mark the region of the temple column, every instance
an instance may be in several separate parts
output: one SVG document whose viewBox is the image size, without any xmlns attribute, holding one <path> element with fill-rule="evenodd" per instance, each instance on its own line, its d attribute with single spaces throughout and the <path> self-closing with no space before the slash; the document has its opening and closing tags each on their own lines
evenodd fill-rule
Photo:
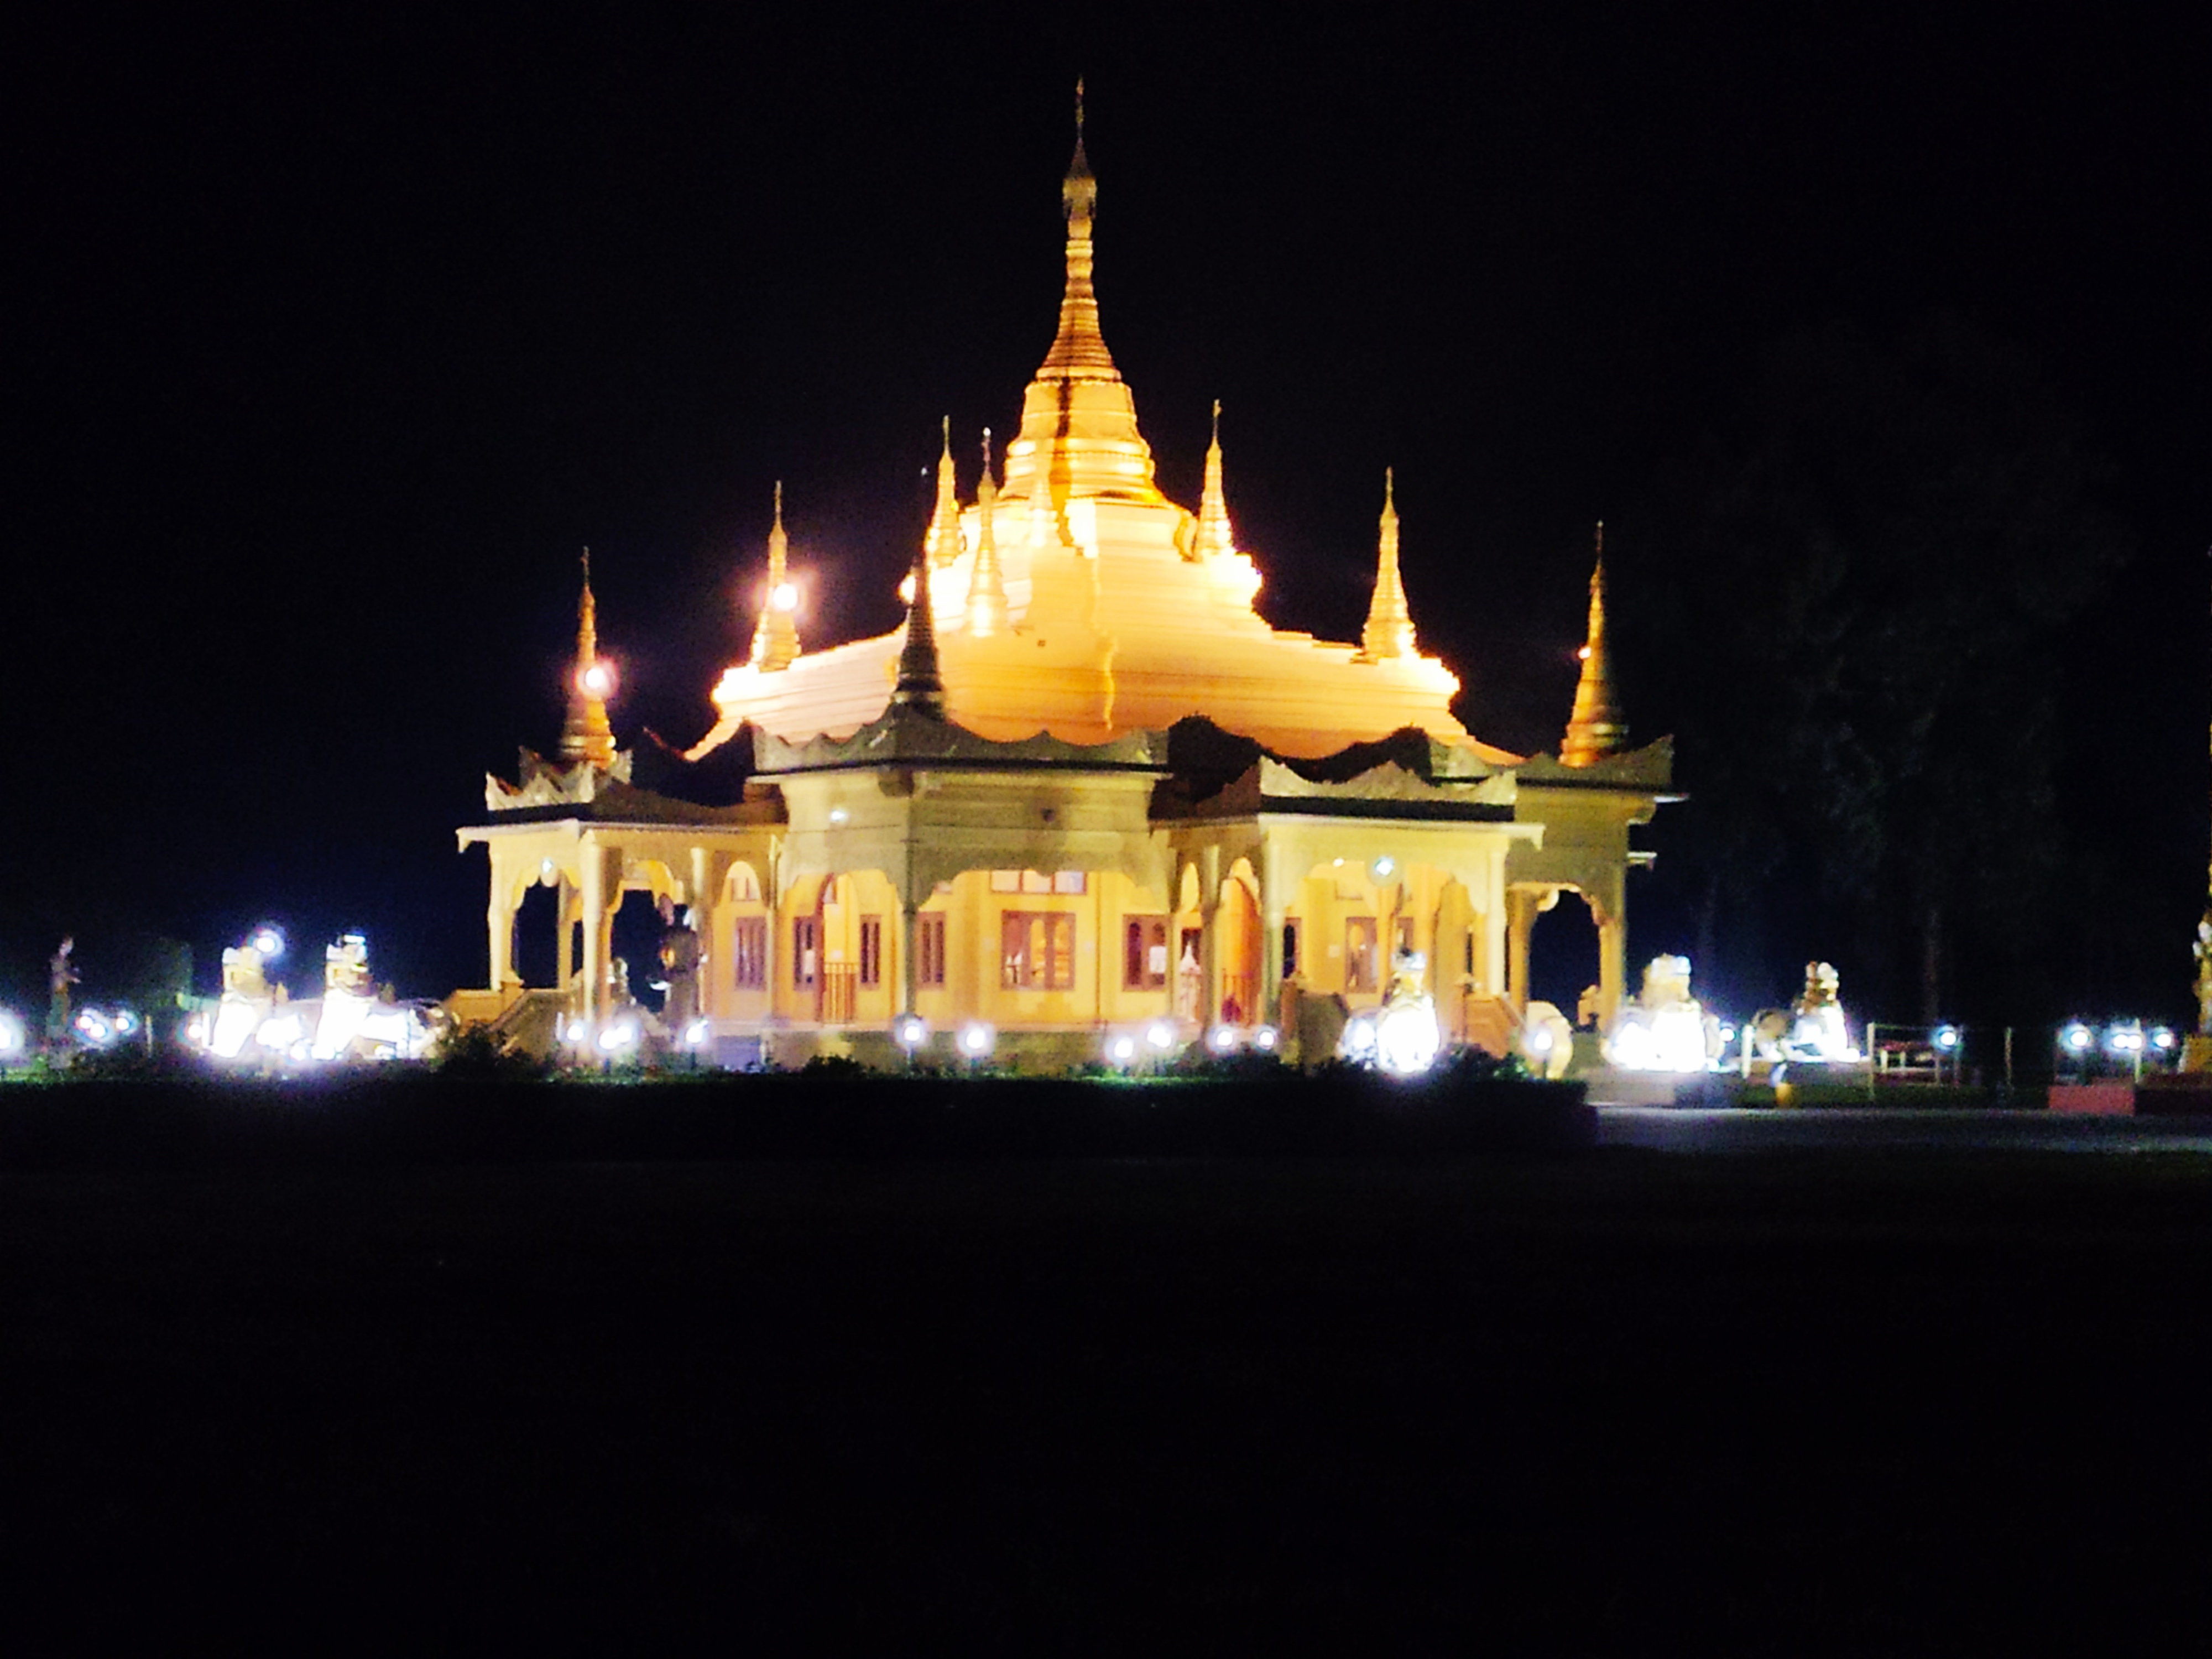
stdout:
<svg viewBox="0 0 2212 1659">
<path fill-rule="evenodd" d="M 898 999 L 895 1016 L 916 1012 L 916 968 L 914 946 L 917 937 L 919 908 L 909 891 L 899 895 L 898 912 L 900 919 L 896 943 Z"/>
<path fill-rule="evenodd" d="M 1222 896 L 1220 873 L 1221 854 L 1218 845 L 1201 848 L 1198 863 L 1200 894 L 1200 992 L 1196 1014 L 1201 1030 L 1207 1030 L 1218 1020 L 1220 1004 L 1220 933 L 1219 910 Z"/>
<path fill-rule="evenodd" d="M 1535 917 L 1549 905 L 1545 902 L 1549 896 L 1540 890 L 1517 888 L 1510 890 L 1507 896 L 1507 978 L 1504 995 L 1516 1012 L 1525 1016 L 1528 997 L 1530 940 Z"/>
<path fill-rule="evenodd" d="M 1282 938 L 1285 919 L 1285 885 L 1278 851 L 1271 840 L 1263 843 L 1257 873 L 1261 888 L 1258 908 L 1262 932 L 1261 956 L 1261 981 L 1255 1021 L 1281 1026 L 1279 1002 L 1283 975 Z M 1295 1032 L 1284 1033 L 1286 1042 L 1295 1039 Z"/>
<path fill-rule="evenodd" d="M 611 1006 L 612 903 L 619 903 L 619 854 L 600 847 L 593 837 L 583 842 L 580 861 L 580 918 L 583 933 L 582 1006 L 586 1017 L 595 1021 L 605 1018 Z M 611 864 L 615 875 L 612 884 L 609 879 Z"/>
<path fill-rule="evenodd" d="M 574 931 L 576 918 L 576 891 L 563 874 L 556 881 L 556 983 L 563 998 L 573 999 L 575 967 Z"/>
<path fill-rule="evenodd" d="M 1593 908 L 1597 921 L 1600 957 L 1599 998 L 1599 1025 L 1601 1031 L 1610 1031 L 1626 994 L 1626 921 Z"/>
<path fill-rule="evenodd" d="M 491 864 L 491 875 L 487 911 L 489 981 L 491 989 L 500 991 L 518 982 L 514 965 L 514 934 L 520 899 L 511 863 L 494 851 Z"/>
</svg>

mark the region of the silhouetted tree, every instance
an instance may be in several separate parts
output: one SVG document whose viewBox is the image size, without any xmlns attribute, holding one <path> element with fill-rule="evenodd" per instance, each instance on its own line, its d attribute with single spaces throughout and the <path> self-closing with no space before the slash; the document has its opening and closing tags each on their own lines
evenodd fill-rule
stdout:
<svg viewBox="0 0 2212 1659">
<path fill-rule="evenodd" d="M 1923 1016 L 1956 1012 L 1960 994 L 1984 1005 L 2048 995 L 2039 978 L 2048 899 L 2063 848 L 2054 799 L 2056 657 L 2067 625 L 2122 562 L 2118 532 L 2087 498 L 2088 472 L 2070 424 L 2031 364 L 1949 323 L 1893 344 L 1839 331 L 1791 342 L 1771 354 L 1738 418 L 1668 477 L 1641 555 L 1620 560 L 1622 645 L 1640 704 L 1678 734 L 1679 775 L 1692 794 L 1669 839 L 1695 895 L 1702 957 L 1741 978 L 1753 964 L 1729 958 L 1725 941 L 1747 908 L 1818 921 L 1836 938 L 1825 954 L 1856 953 L 1857 983 L 1891 1009 L 1917 980 Z M 1977 969 L 1970 984 L 1953 974 L 1969 951 Z"/>
</svg>

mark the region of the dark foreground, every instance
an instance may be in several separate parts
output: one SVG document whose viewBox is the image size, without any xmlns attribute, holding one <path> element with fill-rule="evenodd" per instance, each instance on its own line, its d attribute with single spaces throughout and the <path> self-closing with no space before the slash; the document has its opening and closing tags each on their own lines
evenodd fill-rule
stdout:
<svg viewBox="0 0 2212 1659">
<path fill-rule="evenodd" d="M 2112 1652 L 2201 1641 L 2212 1610 L 2212 1453 L 2203 1332 L 2212 1243 L 2212 1159 L 1948 1151 L 1676 1157 L 1624 1149 L 1508 1155 L 1406 1150 L 1237 1157 L 900 1156 L 631 1161 L 212 1159 L 0 1170 L 0 1490 L 12 1621 L 63 1616 L 65 1631 L 284 1634 L 327 1646 L 604 1637 L 635 1650 L 673 1635 L 826 1650 L 1455 1650 L 1493 1638 L 1511 1651 L 1977 1653 L 2019 1639 Z"/>
</svg>

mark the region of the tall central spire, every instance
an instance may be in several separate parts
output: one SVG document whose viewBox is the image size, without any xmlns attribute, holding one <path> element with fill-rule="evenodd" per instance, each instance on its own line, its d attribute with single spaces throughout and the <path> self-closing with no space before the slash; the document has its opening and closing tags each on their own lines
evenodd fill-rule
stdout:
<svg viewBox="0 0 2212 1659">
<path fill-rule="evenodd" d="M 1021 429 L 1006 448 L 1003 489 L 1009 497 L 1030 501 L 1033 540 L 1074 546 L 1066 510 L 1070 500 L 1102 496 L 1159 503 L 1163 499 L 1154 482 L 1151 453 L 1137 426 L 1133 400 L 1103 339 L 1093 282 L 1093 233 L 1098 191 L 1085 149 L 1083 88 L 1078 82 L 1075 149 L 1060 191 L 1066 225 L 1066 279 L 1055 338 L 1025 394 Z"/>
<path fill-rule="evenodd" d="M 1233 533 L 1226 507 L 1223 474 L 1223 458 L 1219 436 L 1221 405 L 1218 398 L 1212 405 L 1212 435 L 1206 458 L 1201 499 L 1193 553 L 1199 558 L 1231 554 L 1235 551 Z"/>
<path fill-rule="evenodd" d="M 1084 143 L 1083 83 L 1077 83 L 1075 149 L 1061 189 L 1066 225 L 1066 280 L 1057 336 L 1039 371 L 1040 378 L 1118 380 L 1120 377 L 1100 331 L 1098 307 L 1092 283 L 1093 258 L 1092 235 L 1098 187 L 1088 165 Z"/>
</svg>

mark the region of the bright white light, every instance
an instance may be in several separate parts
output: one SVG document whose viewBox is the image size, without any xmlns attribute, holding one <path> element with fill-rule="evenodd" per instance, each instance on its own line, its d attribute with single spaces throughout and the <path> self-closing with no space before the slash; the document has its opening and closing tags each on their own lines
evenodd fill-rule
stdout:
<svg viewBox="0 0 2212 1659">
<path fill-rule="evenodd" d="M 1528 1033 L 1528 1045 L 1537 1054 L 1548 1054 L 1553 1045 L 1553 1034 L 1547 1027 L 1538 1026 Z"/>
<path fill-rule="evenodd" d="M 1612 1033 L 1606 1049 L 1607 1062 L 1619 1070 L 1665 1072 L 1686 1074 L 1705 1072 L 1707 1060 L 1702 1013 L 1693 1005 L 1661 1008 L 1647 1014 L 1638 1010 L 1623 1018 Z"/>
<path fill-rule="evenodd" d="M 1108 1051 L 1109 1058 L 1117 1065 L 1127 1065 L 1133 1060 L 1136 1051 L 1136 1042 L 1133 1037 L 1125 1034 L 1115 1036 L 1110 1040 Z"/>
<path fill-rule="evenodd" d="M 893 1030 L 896 1042 L 910 1054 L 928 1042 L 929 1027 L 927 1022 L 917 1015 L 908 1014 L 894 1022 Z"/>
<path fill-rule="evenodd" d="M 604 699 L 611 694 L 613 685 L 613 676 L 610 666 L 603 662 L 596 662 L 583 671 L 580 678 L 580 685 L 589 696 Z"/>
<path fill-rule="evenodd" d="M 1252 1046 L 1260 1052 L 1271 1053 L 1276 1048 L 1279 1039 L 1278 1032 L 1271 1026 L 1261 1026 L 1254 1032 L 1252 1038 Z"/>
<path fill-rule="evenodd" d="M 1146 1043 L 1154 1049 L 1164 1052 L 1174 1046 L 1176 1036 L 1176 1028 L 1166 1020 L 1154 1021 L 1148 1026 L 1145 1034 Z"/>
<path fill-rule="evenodd" d="M 112 1023 L 118 1035 L 128 1036 L 138 1030 L 139 1023 L 135 1014 L 128 1009 L 121 1009 L 113 1013 Z"/>
<path fill-rule="evenodd" d="M 2170 1051 L 2175 1045 L 2176 1040 L 2174 1034 L 2169 1030 L 2162 1027 L 2158 1029 L 2152 1034 L 2151 1042 L 2160 1051 Z"/>
<path fill-rule="evenodd" d="M 0 1009 L 0 1056 L 20 1053 L 26 1045 L 25 1030 L 20 1019 L 10 1012 Z"/>
<path fill-rule="evenodd" d="M 687 1046 L 696 1048 L 702 1047 L 707 1042 L 711 1034 L 710 1022 L 704 1018 L 692 1020 L 686 1027 L 684 1033 L 684 1041 Z"/>
<path fill-rule="evenodd" d="M 773 589 L 770 597 L 770 605 L 776 611 L 787 612 L 795 610 L 798 603 L 798 592 L 794 585 L 787 581 L 778 585 Z"/>
<path fill-rule="evenodd" d="M 616 1023 L 601 1031 L 598 1039 L 599 1045 L 603 1051 L 611 1054 L 630 1044 L 635 1038 L 635 1030 L 625 1023 Z"/>
<path fill-rule="evenodd" d="M 299 1048 L 301 1059 L 306 1055 L 304 1025 L 298 1014 L 288 1012 L 263 1021 L 255 1038 L 262 1047 L 282 1052 Z"/>
<path fill-rule="evenodd" d="M 227 999 L 219 1005 L 210 1046 L 216 1055 L 227 1060 L 238 1058 L 259 1026 L 267 1003 Z"/>
<path fill-rule="evenodd" d="M 81 1036 L 94 1047 L 106 1047 L 112 1039 L 114 1033 L 106 1018 L 96 1009 L 87 1009 L 77 1015 L 75 1024 Z"/>
<path fill-rule="evenodd" d="M 572 1019 L 565 1025 L 562 1034 L 565 1040 L 573 1044 L 581 1044 L 586 1040 L 587 1028 L 585 1022 L 580 1019 Z"/>
<path fill-rule="evenodd" d="M 248 943 L 264 962 L 277 960 L 283 955 L 286 947 L 283 934 L 273 926 L 264 925 L 256 928 L 250 936 Z"/>
<path fill-rule="evenodd" d="M 828 815 L 829 821 L 833 824 L 842 824 L 848 821 L 849 815 L 848 810 L 842 807 L 837 807 L 830 810 Z"/>
<path fill-rule="evenodd" d="M 898 597 L 902 603 L 912 605 L 917 586 L 913 574 L 910 571 L 900 583 L 897 590 Z"/>
<path fill-rule="evenodd" d="M 1371 1015 L 1361 1014 L 1347 1022 L 1343 1030 L 1340 1045 L 1340 1052 L 1345 1057 L 1355 1060 L 1364 1060 L 1374 1053 L 1376 1042 L 1375 1019 Z"/>
<path fill-rule="evenodd" d="M 2139 1028 L 2125 1027 L 2116 1027 L 2107 1033 L 2107 1044 L 2114 1051 L 2119 1053 L 2133 1053 L 2141 1051 L 2144 1045 L 2143 1035 Z"/>
<path fill-rule="evenodd" d="M 2067 1047 L 2078 1052 L 2088 1048 L 2093 1040 L 2093 1035 L 2087 1026 L 2078 1022 L 2067 1027 L 2063 1034 L 2063 1041 Z"/>
<path fill-rule="evenodd" d="M 1425 998 L 1384 1007 L 1374 1031 L 1376 1059 L 1385 1071 L 1400 1077 L 1425 1073 L 1434 1063 L 1441 1047 L 1441 1035 L 1432 1004 Z"/>
<path fill-rule="evenodd" d="M 1240 1046 L 1240 1034 L 1233 1026 L 1221 1024 L 1214 1027 L 1208 1036 L 1208 1047 L 1217 1054 L 1224 1054 L 1233 1052 Z"/>
<path fill-rule="evenodd" d="M 1947 1024 L 1937 1029 L 1933 1035 L 1933 1042 L 1937 1048 L 1948 1052 L 1958 1048 L 1961 1040 L 1961 1034 L 1955 1026 Z"/>
<path fill-rule="evenodd" d="M 1377 881 L 1387 881 L 1395 872 L 1397 867 L 1394 859 L 1388 855 L 1376 857 L 1370 867 L 1373 874 Z"/>
<path fill-rule="evenodd" d="M 989 1024 L 981 1022 L 972 1022 L 962 1028 L 957 1039 L 961 1051 L 971 1059 L 979 1059 L 988 1056 L 992 1051 L 995 1042 L 995 1031 Z"/>
<path fill-rule="evenodd" d="M 1720 1025 L 1718 1033 L 1721 1042 L 1724 1045 L 1733 1043 L 1737 1035 L 1737 1030 L 1734 1024 L 1725 1023 Z"/>
</svg>

